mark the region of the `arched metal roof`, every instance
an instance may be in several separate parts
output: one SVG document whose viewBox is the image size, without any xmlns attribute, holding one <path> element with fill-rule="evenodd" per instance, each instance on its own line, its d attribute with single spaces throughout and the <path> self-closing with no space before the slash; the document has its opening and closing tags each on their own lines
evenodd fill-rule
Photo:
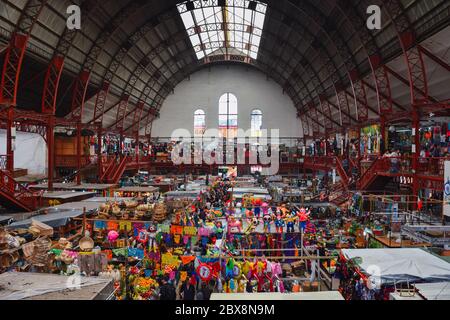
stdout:
<svg viewBox="0 0 450 320">
<path fill-rule="evenodd" d="M 392 104 L 394 110 L 407 110 L 417 103 L 439 102 L 450 98 L 441 86 L 448 81 L 449 45 L 445 43 L 450 37 L 450 2 L 446 0 L 205 0 L 186 1 L 166 0 L 77 0 L 3 0 L 0 4 L 0 39 L 6 47 L 15 32 L 30 33 L 26 55 L 19 88 L 20 100 L 33 104 L 32 91 L 28 83 L 43 82 L 48 63 L 57 57 L 64 62 L 57 100 L 57 114 L 69 117 L 75 112 L 69 108 L 73 105 L 72 88 L 86 74 L 90 75 L 82 118 L 84 123 L 102 121 L 104 127 L 130 129 L 138 122 L 140 127 L 147 126 L 161 107 L 166 97 L 172 93 L 178 83 L 203 66 L 215 63 L 244 63 L 259 69 L 279 83 L 297 107 L 304 123 L 313 131 L 336 128 L 364 121 L 381 113 Z M 81 7 L 82 29 L 70 31 L 66 27 L 66 8 L 75 2 Z M 382 29 L 372 31 L 366 28 L 367 8 L 374 3 L 382 8 Z M 187 24 L 182 17 L 183 12 L 191 12 L 195 21 Z M 252 11 L 264 15 L 263 25 L 253 16 Z M 424 63 L 433 65 L 422 75 Z M 194 14 L 194 10 L 201 10 L 202 20 Z M 419 43 L 428 54 L 415 49 Z M 34 16 L 36 22 L 31 29 L 30 16 Z M 191 42 L 193 37 L 199 37 L 196 43 Z M 257 42 L 249 39 L 260 36 Z M 213 11 L 213 18 L 205 16 Z M 38 97 L 42 90 L 33 93 Z"/>
</svg>

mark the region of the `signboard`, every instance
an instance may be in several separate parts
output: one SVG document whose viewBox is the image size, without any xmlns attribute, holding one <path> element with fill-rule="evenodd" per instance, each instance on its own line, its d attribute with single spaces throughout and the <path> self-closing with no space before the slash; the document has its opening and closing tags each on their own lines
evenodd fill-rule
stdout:
<svg viewBox="0 0 450 320">
<path fill-rule="evenodd" d="M 444 200 L 444 206 L 443 211 L 444 209 L 444 215 L 450 217 L 450 161 L 446 161 L 445 163 L 444 178 L 444 194 L 443 192 L 444 197 L 443 202 Z"/>
</svg>

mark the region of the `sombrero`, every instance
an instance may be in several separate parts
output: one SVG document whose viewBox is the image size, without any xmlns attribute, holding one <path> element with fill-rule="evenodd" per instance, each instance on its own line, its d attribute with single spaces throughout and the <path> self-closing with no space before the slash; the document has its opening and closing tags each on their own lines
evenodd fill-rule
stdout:
<svg viewBox="0 0 450 320">
<path fill-rule="evenodd" d="M 94 242 L 92 238 L 86 236 L 79 240 L 79 246 L 82 251 L 91 251 L 94 247 Z"/>
</svg>

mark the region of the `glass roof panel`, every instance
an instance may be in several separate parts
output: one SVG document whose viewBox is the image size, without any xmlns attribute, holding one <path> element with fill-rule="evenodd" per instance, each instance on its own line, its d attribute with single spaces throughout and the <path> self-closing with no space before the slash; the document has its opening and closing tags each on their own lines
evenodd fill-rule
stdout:
<svg viewBox="0 0 450 320">
<path fill-rule="evenodd" d="M 190 36 L 191 43 L 195 50 L 198 59 L 203 59 L 204 57 L 213 53 L 228 53 L 228 49 L 233 48 L 235 53 L 237 52 L 243 55 L 256 59 L 258 56 L 259 47 L 267 8 L 267 4 L 257 1 L 243 0 L 225 0 L 225 7 L 220 7 L 217 0 L 195 0 L 191 1 L 186 1 L 176 6 L 182 18 L 184 25 Z"/>
</svg>

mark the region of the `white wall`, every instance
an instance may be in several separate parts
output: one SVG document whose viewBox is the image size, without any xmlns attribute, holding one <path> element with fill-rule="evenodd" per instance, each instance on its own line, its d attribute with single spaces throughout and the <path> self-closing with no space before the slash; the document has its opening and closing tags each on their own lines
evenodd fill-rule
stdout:
<svg viewBox="0 0 450 320">
<path fill-rule="evenodd" d="M 47 160 L 47 147 L 45 141 L 40 135 L 36 134 L 21 132 L 17 132 L 16 141 L 16 147 L 14 157 L 14 168 L 28 169 L 28 174 L 46 174 Z M 0 155 L 6 155 L 6 130 L 0 130 Z"/>
<path fill-rule="evenodd" d="M 218 128 L 218 100 L 223 93 L 230 92 L 236 95 L 238 99 L 238 111 L 239 115 L 238 122 L 239 128 L 246 130 L 250 129 L 250 114 L 253 109 L 258 108 L 263 112 L 263 129 L 280 129 L 280 137 L 302 137 L 302 131 L 300 121 L 297 117 L 297 112 L 290 98 L 283 92 L 281 87 L 273 80 L 268 78 L 262 73 L 257 70 L 238 65 L 223 66 L 217 65 L 207 69 L 203 69 L 191 75 L 190 79 L 186 79 L 176 87 L 174 93 L 168 96 L 161 109 L 161 117 L 153 122 L 152 137 L 170 137 L 175 129 L 187 129 L 193 133 L 193 115 L 196 109 L 203 109 L 206 113 L 206 122 L 208 130 Z"/>
</svg>

